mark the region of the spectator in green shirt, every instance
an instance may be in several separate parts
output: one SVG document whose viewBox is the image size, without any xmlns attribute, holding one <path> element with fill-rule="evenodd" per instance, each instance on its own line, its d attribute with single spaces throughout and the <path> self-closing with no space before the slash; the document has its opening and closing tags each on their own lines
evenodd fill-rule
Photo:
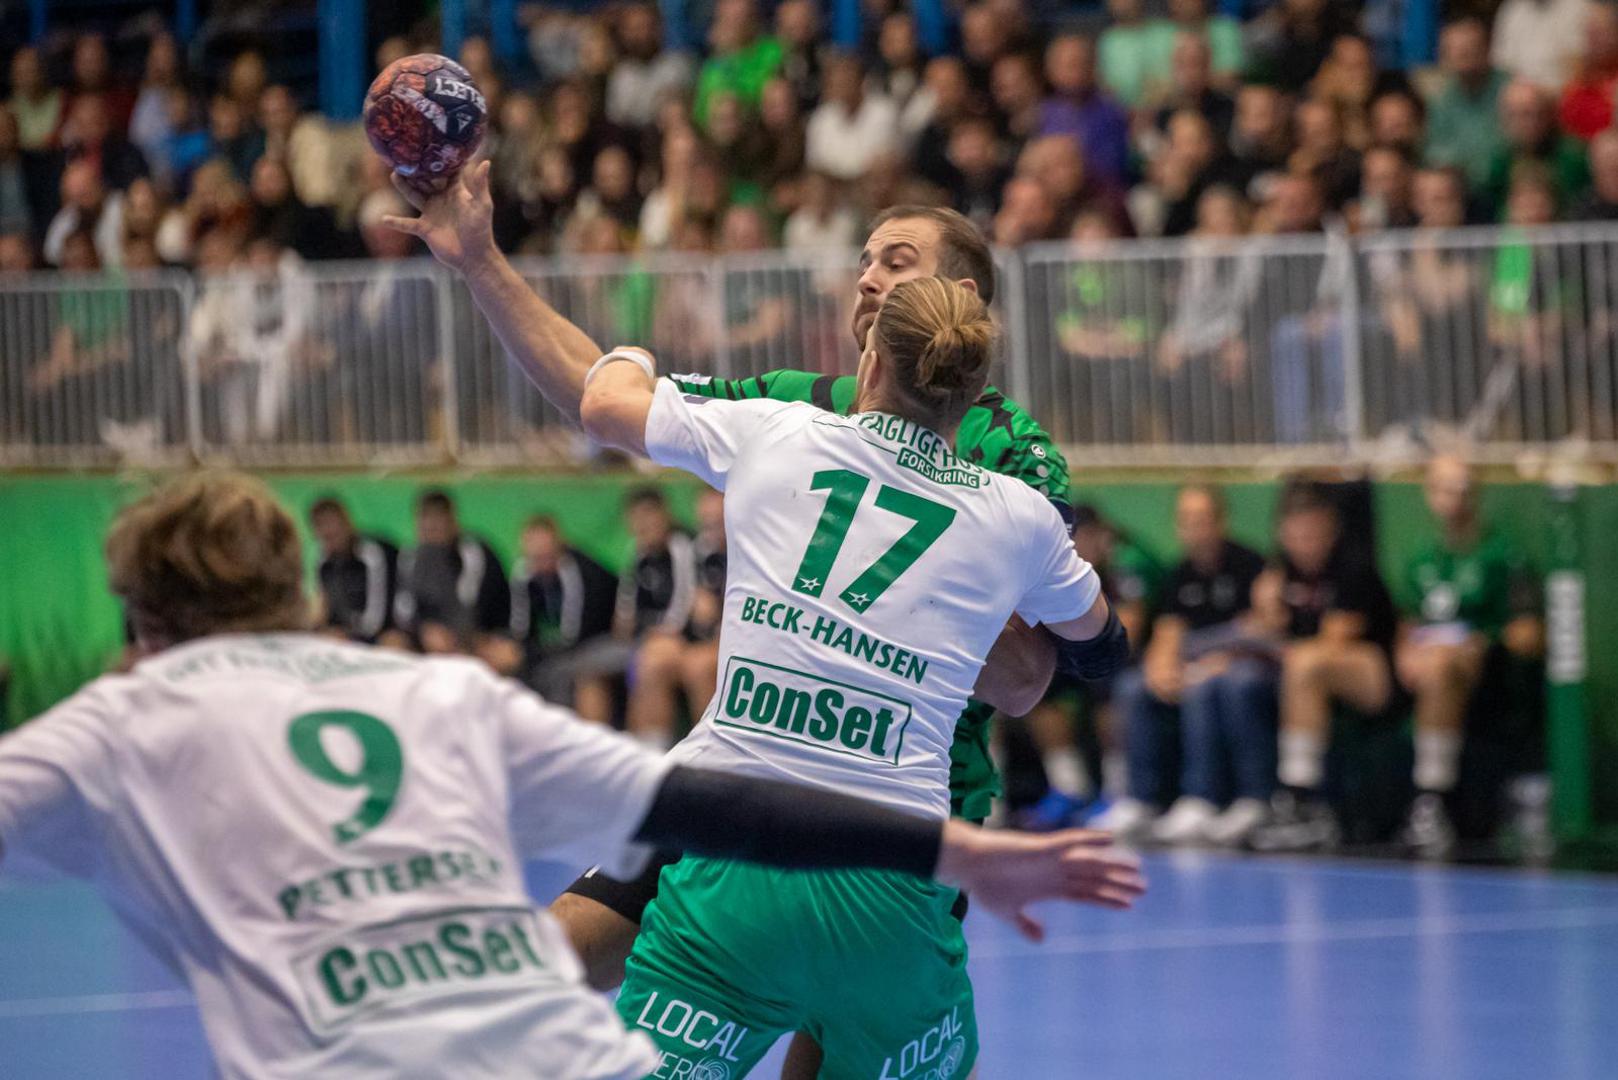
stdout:
<svg viewBox="0 0 1618 1080">
<path fill-rule="evenodd" d="M 1053 388 L 1061 400 L 1075 402 L 1068 424 L 1053 420 L 1066 440 L 1082 444 L 1131 443 L 1145 441 L 1151 424 L 1150 402 L 1144 386 L 1150 375 L 1151 348 L 1162 322 L 1166 285 L 1160 275 L 1141 272 L 1140 266 L 1109 259 L 1120 232 L 1107 214 L 1091 208 L 1078 215 L 1071 234 L 1075 244 L 1073 261 L 1064 268 L 1061 278 L 1049 282 L 1052 317 Z"/>
<path fill-rule="evenodd" d="M 1431 166 L 1455 166 L 1464 170 L 1470 190 L 1479 191 L 1488 181 L 1492 160 L 1505 143 L 1498 121 L 1498 100 L 1510 77 L 1489 65 L 1488 32 L 1482 21 L 1472 16 L 1447 24 L 1440 36 L 1440 66 L 1444 74 L 1443 86 L 1428 102 L 1425 158 Z"/>
<path fill-rule="evenodd" d="M 1586 148 L 1580 141 L 1561 132 L 1556 126 L 1555 101 L 1548 91 L 1524 80 L 1515 80 L 1501 91 L 1499 103 L 1499 125 L 1504 135 L 1504 144 L 1496 150 L 1491 162 L 1484 192 L 1494 215 L 1503 214 L 1516 169 L 1523 164 L 1538 162 L 1548 169 L 1555 187 L 1557 206 L 1564 206 L 1583 195 L 1589 186 L 1589 168 Z"/>
<path fill-rule="evenodd" d="M 1156 22 L 1148 22 L 1144 17 L 1143 0 L 1108 0 L 1109 24 L 1099 38 L 1099 62 L 1102 84 L 1125 106 L 1135 108 L 1142 104 L 1158 58 L 1152 43 Z M 1161 75 L 1165 78 L 1168 72 L 1165 68 Z"/>
<path fill-rule="evenodd" d="M 1555 221 L 1557 189 L 1552 171 L 1541 162 L 1525 161 L 1514 167 L 1506 215 L 1508 226 L 1495 253 L 1488 288 L 1486 320 L 1491 366 L 1486 382 L 1479 391 L 1466 426 L 1471 437 L 1535 442 L 1555 440 L 1569 434 L 1576 415 L 1562 405 L 1583 326 L 1586 322 L 1580 261 L 1564 257 L 1559 247 L 1533 243 L 1531 230 Z"/>
<path fill-rule="evenodd" d="M 784 56 L 783 44 L 778 38 L 760 36 L 757 11 L 753 0 L 718 0 L 709 37 L 712 54 L 700 69 L 693 105 L 693 118 L 699 127 L 707 129 L 709 104 L 717 93 L 729 91 L 750 110 L 758 109 L 764 86 L 781 67 Z"/>
<path fill-rule="evenodd" d="M 1425 499 L 1440 534 L 1416 552 L 1405 568 L 1401 601 L 1405 616 L 1396 651 L 1396 669 L 1400 681 L 1413 697 L 1415 709 L 1415 759 L 1413 776 L 1417 793 L 1402 837 L 1415 854 L 1440 858 L 1452 849 L 1455 836 L 1444 801 L 1457 781 L 1465 716 L 1492 652 L 1501 649 L 1524 657 L 1538 654 L 1541 639 L 1540 622 L 1533 613 L 1532 588 L 1511 545 L 1483 521 L 1470 468 L 1459 457 L 1438 456 L 1427 465 Z"/>
<path fill-rule="evenodd" d="M 1112 21 L 1099 40 L 1099 59 L 1103 84 L 1124 104 L 1133 108 L 1167 94 L 1171 88 L 1175 42 L 1181 34 L 1191 34 L 1204 40 L 1209 47 L 1215 86 L 1233 88 L 1245 61 L 1240 24 L 1226 16 L 1208 14 L 1206 0 L 1168 0 L 1169 19 L 1144 20 L 1141 0 L 1109 0 L 1108 7 Z"/>
<path fill-rule="evenodd" d="M 1209 15 L 1207 0 L 1168 0 L 1169 18 L 1153 23 L 1153 45 L 1162 58 L 1158 62 L 1167 70 L 1172 70 L 1172 56 L 1177 38 L 1182 34 L 1191 34 L 1205 40 L 1210 50 L 1215 85 L 1225 89 L 1234 88 L 1245 63 L 1245 52 L 1241 26 L 1236 20 L 1224 15 Z"/>
<path fill-rule="evenodd" d="M 64 239 L 61 269 L 75 275 L 71 287 L 52 292 L 57 323 L 48 348 L 27 373 L 24 425 L 32 429 L 36 443 L 94 445 L 101 443 L 103 424 L 107 419 L 125 420 L 122 409 L 127 406 L 127 366 L 130 362 L 129 295 L 121 273 L 115 270 L 93 277 L 101 268 L 92 231 L 79 228 Z"/>
</svg>

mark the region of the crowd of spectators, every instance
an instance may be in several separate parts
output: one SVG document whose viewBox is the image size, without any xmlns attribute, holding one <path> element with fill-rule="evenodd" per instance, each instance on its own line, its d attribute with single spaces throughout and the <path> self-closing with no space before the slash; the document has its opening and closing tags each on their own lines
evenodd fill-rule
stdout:
<svg viewBox="0 0 1618 1080">
<path fill-rule="evenodd" d="M 551 701 L 568 704 L 587 719 L 623 727 L 638 738 L 666 749 L 702 709 L 714 693 L 726 564 L 723 499 L 708 489 L 697 498 L 695 533 L 679 528 L 659 488 L 631 490 L 624 502 L 624 522 L 634 548 L 621 576 L 569 543 L 556 519 L 538 515 L 525 523 L 515 545 L 519 557 L 508 567 L 487 539 L 463 528 L 452 496 L 441 490 L 424 491 L 417 500 L 415 543 L 400 548 L 385 538 L 360 533 L 344 503 L 333 497 L 321 498 L 310 509 L 310 526 L 322 553 L 316 578 L 321 627 L 341 637 L 417 652 L 476 656 L 503 674 L 522 679 Z"/>
<path fill-rule="evenodd" d="M 1433 539 L 1414 550 L 1391 587 L 1381 577 L 1364 491 L 1298 480 L 1284 486 L 1277 506 L 1273 555 L 1268 557 L 1229 538 L 1223 492 L 1194 484 L 1180 491 L 1174 513 L 1181 562 L 1166 571 L 1091 509 L 1081 508 L 1074 544 L 1098 567 L 1137 648 L 1139 664 L 1106 683 L 1058 686 L 1026 722 L 1048 791 L 1022 818 L 1031 827 L 1055 827 L 1087 816 L 1133 840 L 1291 851 L 1327 849 L 1365 830 L 1342 820 L 1347 795 L 1342 756 L 1328 769 L 1334 724 L 1350 720 L 1389 731 L 1410 716 L 1414 746 L 1400 841 L 1414 853 L 1438 858 L 1453 853 L 1459 834 L 1452 809 L 1468 730 L 1500 721 L 1502 714 L 1535 714 L 1535 694 L 1510 700 L 1511 673 L 1537 664 L 1545 643 L 1534 581 L 1519 550 L 1485 518 L 1472 472 L 1456 457 L 1439 456 L 1429 464 L 1424 488 Z M 1537 767 L 1532 738 L 1506 740 L 1500 772 L 1531 772 Z M 1497 824 L 1504 789 L 1485 792 L 1483 819 Z"/>
<path fill-rule="evenodd" d="M 957 48 L 929 56 L 910 12 L 895 0 L 867 2 L 864 41 L 853 51 L 831 47 L 815 0 L 717 0 L 700 54 L 669 50 L 656 5 L 633 0 L 579 13 L 552 10 L 530 20 L 528 63 L 503 71 L 483 38 L 468 39 L 459 52 L 488 99 L 501 245 L 532 253 L 718 249 L 729 208 L 758 208 L 766 246 L 851 246 L 861 218 L 900 200 L 954 204 L 1003 245 L 1066 238 L 1099 217 L 1123 235 L 1304 231 L 1334 220 L 1353 230 L 1449 225 L 1424 208 L 1417 189 L 1443 182 L 1459 186 L 1466 222 L 1511 220 L 1528 188 L 1547 190 L 1552 219 L 1618 217 L 1613 118 L 1618 76 L 1618 4 L 1580 0 L 1505 0 L 1491 22 L 1468 14 L 1443 26 L 1436 66 L 1400 70 L 1381 4 L 1278 0 L 1244 23 L 1210 12 L 1207 0 L 1172 0 L 1159 12 L 1136 0 L 1110 0 L 1106 20 L 1038 26 L 1023 0 L 977 0 L 959 12 Z M 218 71 L 190 71 L 183 46 L 161 31 L 112 55 L 104 38 L 90 33 L 46 53 L 30 45 L 12 49 L 0 125 L 0 269 L 63 265 L 69 236 L 89 233 L 99 266 L 198 265 L 213 235 L 228 235 L 239 258 L 257 240 L 307 259 L 366 255 L 366 204 L 393 204 L 381 169 L 351 125 L 313 115 L 256 50 L 244 51 Z M 390 37 L 373 57 L 378 66 L 436 42 Z M 1306 182 L 1307 213 L 1289 212 L 1284 177 Z"/>
<path fill-rule="evenodd" d="M 926 54 L 913 15 L 893 0 L 871 0 L 859 49 L 834 49 L 815 0 L 717 0 L 701 53 L 669 49 L 657 6 L 634 0 L 586 12 L 545 11 L 528 19 L 529 58 L 504 68 L 475 36 L 458 53 L 488 97 L 498 242 L 511 253 L 598 255 L 850 251 L 873 212 L 902 201 L 954 205 L 1002 246 L 1065 239 L 1094 256 L 1126 236 L 1189 236 L 1188 258 L 1144 274 L 1094 260 L 1029 266 L 1029 352 L 1055 363 L 1054 400 L 1085 412 L 1046 420 L 1063 442 L 1317 442 L 1342 436 L 1345 265 L 1233 255 L 1230 240 L 1247 235 L 1449 229 L 1469 223 L 1618 219 L 1618 2 L 1505 0 L 1491 20 L 1464 14 L 1442 27 L 1437 65 L 1400 70 L 1383 5 L 1280 0 L 1242 24 L 1210 10 L 1207 0 L 1172 0 L 1163 11 L 1120 0 L 1074 24 L 1037 25 L 1023 0 L 978 0 L 961 10 L 950 50 Z M 380 221 L 403 206 L 357 127 L 307 110 L 306 89 L 278 83 L 264 52 L 245 50 L 216 70 L 191 70 L 183 44 L 161 32 L 119 36 L 117 54 L 95 33 L 12 50 L 0 106 L 0 276 L 51 267 L 84 272 L 195 268 L 200 283 L 187 320 L 106 294 L 60 293 L 20 342 L 27 392 L 0 417 L 0 441 L 172 446 L 185 440 L 179 357 L 195 355 L 203 437 L 215 444 L 419 446 L 447 404 L 433 375 L 439 336 L 422 280 L 389 271 L 361 284 L 317 288 L 303 269 L 330 258 L 406 259 L 422 249 Z M 1574 409 L 1517 407 L 1605 349 L 1614 330 L 1575 260 L 1513 241 L 1497 253 L 1418 243 L 1372 261 L 1359 336 L 1367 353 L 1363 398 L 1371 431 L 1430 416 L 1479 438 L 1601 437 Z M 674 367 L 709 363 L 722 336 L 736 370 L 843 366 L 842 280 L 816 270 L 727 275 L 718 301 L 700 276 L 630 270 L 555 279 L 547 297 L 601 339 L 655 341 Z M 462 436 L 493 430 L 526 404 L 461 401 Z M 378 67 L 435 41 L 392 36 L 375 49 Z M 98 418 L 72 404 L 106 402 Z"/>
</svg>

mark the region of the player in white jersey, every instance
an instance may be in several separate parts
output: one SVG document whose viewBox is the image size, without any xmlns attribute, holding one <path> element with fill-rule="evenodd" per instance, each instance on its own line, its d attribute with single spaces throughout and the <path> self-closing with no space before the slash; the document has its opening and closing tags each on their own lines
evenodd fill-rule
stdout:
<svg viewBox="0 0 1618 1080">
<path fill-rule="evenodd" d="M 657 1053 L 582 984 L 580 966 L 555 920 L 526 897 L 519 858 L 534 853 L 630 868 L 644 845 L 686 847 L 797 866 L 893 866 L 987 888 L 1010 914 L 1035 895 L 1131 894 L 1133 874 L 1073 836 L 1053 844 L 938 825 L 861 803 L 682 767 L 543 701 L 471 660 L 422 658 L 308 634 L 300 549 L 292 520 L 261 485 L 242 476 L 206 475 L 179 481 L 124 512 L 107 542 L 112 579 L 150 656 L 127 675 L 105 677 L 0 742 L 0 855 L 27 854 L 98 882 L 122 918 L 190 983 L 224 1077 L 475 1077 L 632 1078 L 656 1067 Z"/>
<path fill-rule="evenodd" d="M 1066 667 L 1082 675 L 1102 675 L 1127 659 L 1127 644 L 1091 567 L 1076 555 L 1061 516 L 1036 490 L 957 458 L 952 449 L 955 428 L 984 385 L 992 353 L 993 326 L 981 299 L 954 282 L 932 277 L 897 285 L 877 316 L 861 361 L 856 412 L 844 418 L 803 403 L 686 396 L 669 381 L 654 379 L 650 355 L 622 349 L 602 358 L 586 381 L 581 413 L 586 431 L 599 441 L 690 471 L 726 493 L 728 563 L 718 691 L 692 734 L 670 757 L 731 772 L 846 791 L 939 820 L 948 817 L 949 750 L 956 722 L 992 645 L 1012 613 L 1055 633 Z M 976 1058 L 976 1030 L 953 891 L 912 885 L 875 871 L 790 875 L 691 856 L 665 869 L 631 957 L 618 1008 L 626 1020 L 652 1033 L 665 1053 L 658 1075 L 673 1075 L 692 1050 L 669 1011 L 710 1014 L 745 1031 L 725 1059 L 743 1074 L 781 1033 L 806 1029 L 822 1044 L 824 1077 L 966 1077 Z"/>
</svg>

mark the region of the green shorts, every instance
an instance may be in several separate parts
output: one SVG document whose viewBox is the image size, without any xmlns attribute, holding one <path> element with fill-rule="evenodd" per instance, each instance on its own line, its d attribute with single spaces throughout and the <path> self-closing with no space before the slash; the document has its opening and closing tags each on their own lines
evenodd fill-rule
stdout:
<svg viewBox="0 0 1618 1080">
<path fill-rule="evenodd" d="M 731 1080 L 746 1076 L 782 1034 L 802 1030 L 814 1037 L 825 1054 L 820 1076 L 829 1080 L 963 1080 L 977 1059 L 978 1039 L 961 922 L 950 914 L 957 891 L 903 874 L 874 871 L 785 871 L 729 861 L 687 857 L 663 871 L 656 898 L 647 908 L 618 1001 L 618 1010 L 630 1028 L 646 1032 L 664 1055 L 655 1077 Z"/>
</svg>

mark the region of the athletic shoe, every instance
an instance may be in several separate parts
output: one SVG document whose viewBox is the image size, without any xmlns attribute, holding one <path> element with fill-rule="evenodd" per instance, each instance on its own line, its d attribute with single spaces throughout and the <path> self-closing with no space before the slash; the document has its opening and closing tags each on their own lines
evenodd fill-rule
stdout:
<svg viewBox="0 0 1618 1080">
<path fill-rule="evenodd" d="M 1442 795 L 1434 792 L 1422 792 L 1413 800 L 1406 823 L 1400 835 L 1401 842 L 1413 856 L 1423 859 L 1444 859 L 1453 852 L 1456 842 L 1456 833 L 1447 811 Z"/>
<path fill-rule="evenodd" d="M 1091 827 L 1111 832 L 1119 841 L 1132 841 L 1144 838 L 1159 815 L 1155 807 L 1140 800 L 1124 796 L 1105 811 L 1088 822 Z"/>
<path fill-rule="evenodd" d="M 1093 827 L 1095 821 L 1109 813 L 1113 806 L 1113 802 L 1107 795 L 1100 795 L 1085 804 L 1073 819 L 1074 823 L 1082 827 Z"/>
<path fill-rule="evenodd" d="M 1267 801 L 1255 798 L 1242 798 L 1236 800 L 1204 828 L 1204 838 L 1210 843 L 1221 846 L 1234 847 L 1242 845 L 1253 831 L 1270 820 L 1270 808 Z"/>
<path fill-rule="evenodd" d="M 1208 800 L 1193 796 L 1182 796 L 1171 807 L 1151 828 L 1151 838 L 1157 842 L 1170 845 L 1193 844 L 1204 840 L 1204 830 L 1218 815 L 1217 807 Z"/>
<path fill-rule="evenodd" d="M 1033 806 L 1019 814 L 1017 819 L 1018 829 L 1034 832 L 1048 832 L 1066 828 L 1076 822 L 1082 812 L 1089 804 L 1089 800 L 1069 795 L 1052 789 Z"/>
<path fill-rule="evenodd" d="M 1317 794 L 1283 789 L 1272 796 L 1269 822 L 1252 830 L 1246 845 L 1257 852 L 1298 852 L 1328 850 L 1336 847 L 1340 839 L 1340 831 L 1336 815 L 1327 802 Z"/>
</svg>

